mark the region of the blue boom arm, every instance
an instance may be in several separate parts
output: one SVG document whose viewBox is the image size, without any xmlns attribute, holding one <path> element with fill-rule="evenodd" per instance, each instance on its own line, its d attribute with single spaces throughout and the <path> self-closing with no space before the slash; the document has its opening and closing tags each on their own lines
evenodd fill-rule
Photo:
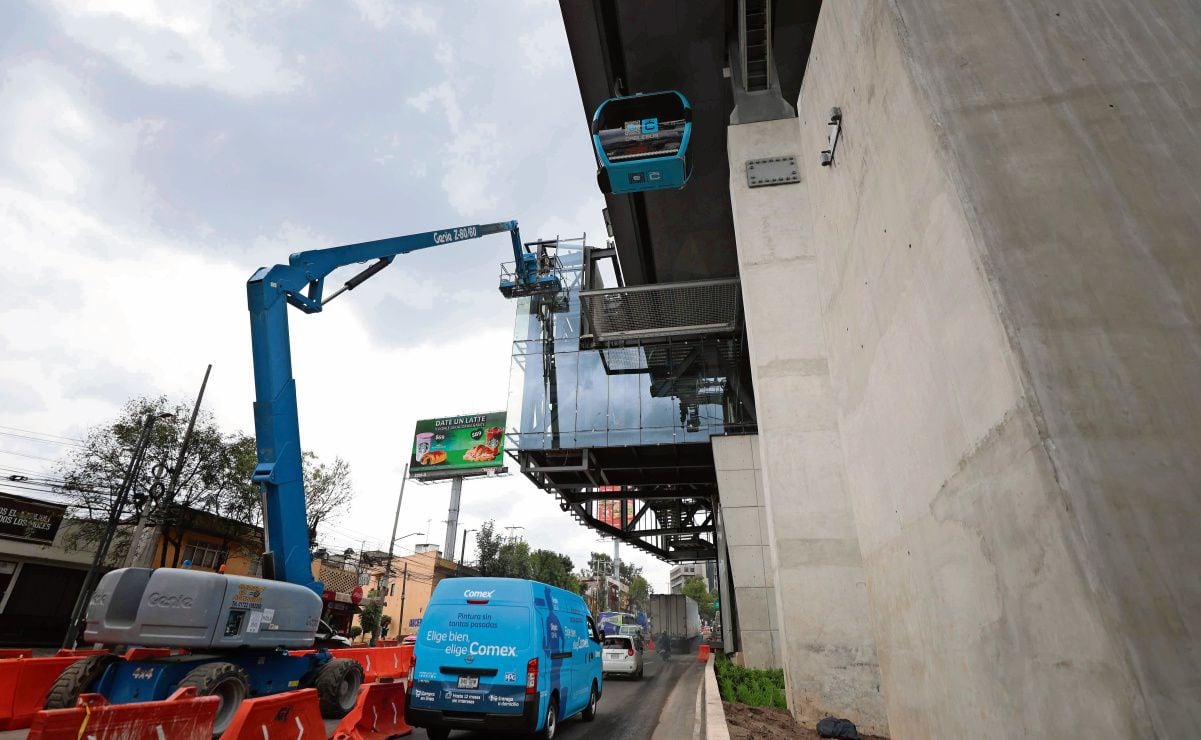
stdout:
<svg viewBox="0 0 1201 740">
<path fill-rule="evenodd" d="M 306 313 L 320 312 L 324 304 L 346 290 L 351 290 L 388 265 L 397 255 L 507 231 L 511 235 L 515 259 L 521 265 L 523 249 L 516 220 L 482 225 L 474 225 L 292 254 L 288 264 L 258 269 L 247 283 L 256 397 L 254 408 L 258 462 L 251 480 L 260 484 L 263 498 L 265 535 L 264 576 L 307 586 L 322 595 L 323 585 L 313 578 L 302 467 L 295 383 L 292 375 L 287 308 L 289 303 Z M 323 298 L 324 279 L 338 267 L 375 261 L 327 298 Z M 537 275 L 519 275 L 520 280 L 537 280 Z"/>
</svg>

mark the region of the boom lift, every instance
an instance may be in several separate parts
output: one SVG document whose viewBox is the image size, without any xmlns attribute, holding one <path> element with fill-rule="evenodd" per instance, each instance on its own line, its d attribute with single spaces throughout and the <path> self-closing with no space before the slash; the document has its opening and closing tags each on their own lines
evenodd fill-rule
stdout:
<svg viewBox="0 0 1201 740">
<path fill-rule="evenodd" d="M 247 283 L 256 397 L 254 408 L 258 460 L 252 479 L 262 488 L 264 515 L 263 579 L 180 569 L 122 568 L 106 574 L 100 581 L 86 611 L 85 639 L 90 642 L 187 650 L 182 654 L 128 661 L 109 654 L 79 660 L 61 674 L 48 696 L 46 708 L 72 708 L 81 692 L 101 692 L 111 703 L 162 700 L 180 686 L 197 686 L 199 694 L 220 696 L 215 732 L 224 731 L 243 698 L 272 694 L 309 686 L 317 688 L 324 716 L 343 717 L 354 705 L 364 672 L 355 660 L 335 659 L 324 649 L 298 656 L 288 650 L 312 648 L 322 608 L 323 585 L 313 578 L 302 472 L 295 383 L 292 377 L 287 308 L 289 304 L 308 314 L 320 312 L 328 301 L 354 288 L 390 264 L 397 255 L 503 232 L 510 233 L 516 264 L 502 279 L 501 290 L 508 297 L 558 293 L 562 279 L 539 242 L 532 251 L 523 246 L 516 221 L 461 227 L 293 254 L 287 264 L 257 270 Z M 342 266 L 371 262 L 330 296 L 323 296 L 326 277 Z"/>
</svg>

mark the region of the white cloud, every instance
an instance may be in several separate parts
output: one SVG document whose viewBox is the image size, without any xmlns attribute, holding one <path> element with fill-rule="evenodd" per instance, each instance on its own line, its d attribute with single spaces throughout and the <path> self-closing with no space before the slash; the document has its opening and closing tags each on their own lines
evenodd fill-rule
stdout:
<svg viewBox="0 0 1201 740">
<path fill-rule="evenodd" d="M 562 22 L 557 19 L 549 18 L 518 38 L 518 43 L 524 59 L 523 68 L 535 77 L 540 77 L 549 70 L 565 68 L 570 52 Z"/>
<path fill-rule="evenodd" d="M 251 36 L 252 28 L 268 29 L 278 21 L 272 8 L 225 0 L 189 0 L 186 4 L 169 0 L 51 0 L 49 5 L 65 31 L 74 40 L 109 57 L 139 79 L 150 84 L 208 88 L 238 96 L 288 92 L 298 87 L 303 80 L 277 47 Z"/>
<path fill-rule="evenodd" d="M 358 10 L 362 18 L 378 29 L 386 28 L 395 20 L 411 32 L 433 36 L 437 30 L 437 22 L 426 10 L 423 6 L 406 3 L 399 3 L 394 0 L 352 0 L 353 4 Z"/>
<path fill-rule="evenodd" d="M 499 168 L 499 144 L 497 127 L 492 123 L 481 121 L 465 124 L 458 93 L 448 80 L 407 98 L 407 103 L 422 113 L 430 113 L 437 104 L 444 116 L 450 136 L 443 148 L 443 155 L 439 165 L 444 172 L 441 184 L 451 206 L 462 216 L 471 217 L 485 215 L 497 207 L 498 199 L 492 180 Z"/>
</svg>

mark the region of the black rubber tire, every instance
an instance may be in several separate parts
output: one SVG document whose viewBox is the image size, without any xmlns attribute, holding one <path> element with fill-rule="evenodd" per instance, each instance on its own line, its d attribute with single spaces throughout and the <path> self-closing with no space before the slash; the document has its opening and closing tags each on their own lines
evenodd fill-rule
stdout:
<svg viewBox="0 0 1201 740">
<path fill-rule="evenodd" d="M 597 712 L 597 704 L 599 697 L 597 687 L 595 682 L 593 682 L 590 695 L 589 703 L 581 714 L 583 721 L 587 722 L 591 722 L 595 720 Z"/>
<path fill-rule="evenodd" d="M 237 665 L 226 662 L 214 662 L 203 664 L 189 672 L 175 688 L 195 687 L 199 696 L 217 695 L 220 699 L 213 727 L 213 736 L 217 737 L 226 730 L 242 702 L 249 694 L 249 681 L 246 672 Z"/>
<path fill-rule="evenodd" d="M 429 739 L 430 740 L 448 740 L 451 731 L 449 728 L 439 727 L 424 728 Z"/>
<path fill-rule="evenodd" d="M 332 659 L 319 669 L 314 682 L 318 695 L 322 717 L 329 719 L 342 719 L 357 703 L 359 689 L 364 679 L 363 669 L 359 663 L 352 659 Z"/>
<path fill-rule="evenodd" d="M 90 691 L 94 683 L 99 680 L 109 665 L 120 659 L 116 656 L 108 654 L 86 657 L 73 663 L 64 670 L 55 681 L 48 692 L 43 709 L 65 709 L 75 707 L 79 696 Z"/>
<path fill-rule="evenodd" d="M 535 737 L 539 740 L 553 740 L 556 733 L 558 717 L 557 712 L 557 697 L 553 696 L 548 702 L 547 712 L 544 721 L 544 725 L 543 729 L 536 733 Z"/>
</svg>

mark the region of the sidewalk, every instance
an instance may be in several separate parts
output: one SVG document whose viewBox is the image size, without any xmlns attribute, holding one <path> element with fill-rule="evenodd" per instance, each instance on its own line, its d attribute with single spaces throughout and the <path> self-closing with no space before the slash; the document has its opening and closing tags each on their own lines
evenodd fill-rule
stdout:
<svg viewBox="0 0 1201 740">
<path fill-rule="evenodd" d="M 678 680 L 662 709 L 652 740 L 681 740 L 686 737 L 695 740 L 729 740 L 729 734 L 713 668 L 713 656 L 705 663 L 699 663 L 694 655 L 680 655 L 672 660 L 691 661 L 691 665 Z"/>
</svg>

